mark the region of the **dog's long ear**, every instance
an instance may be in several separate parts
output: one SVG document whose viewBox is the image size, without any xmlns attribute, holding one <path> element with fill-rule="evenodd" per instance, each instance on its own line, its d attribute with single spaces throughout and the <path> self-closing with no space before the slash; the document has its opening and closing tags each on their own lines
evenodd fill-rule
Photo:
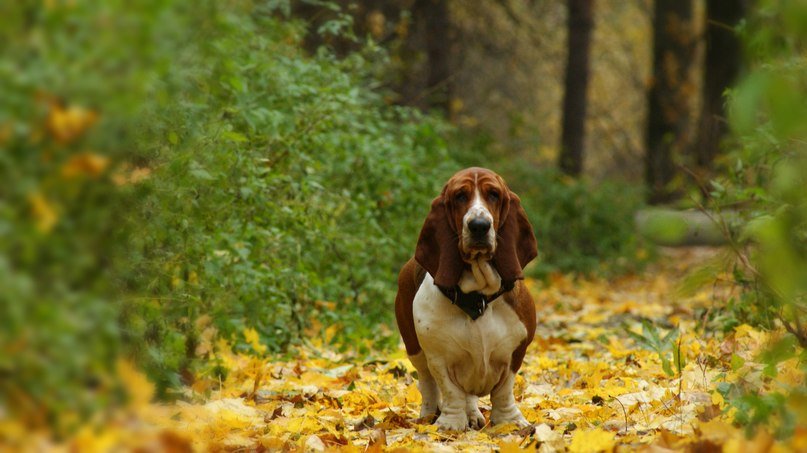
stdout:
<svg viewBox="0 0 807 453">
<path fill-rule="evenodd" d="M 445 202 L 445 189 L 442 195 L 433 200 L 430 211 L 420 232 L 415 254 L 415 259 L 434 279 L 435 284 L 445 288 L 454 287 L 459 281 L 463 268 L 463 263 L 459 250 L 459 238 L 458 233 L 452 226 L 449 209 Z"/>
<path fill-rule="evenodd" d="M 493 261 L 496 268 L 502 279 L 503 286 L 507 289 L 511 289 L 517 280 L 524 278 L 523 269 L 529 262 L 537 256 L 537 242 L 531 225 L 524 210 L 521 206 L 519 197 L 514 192 L 508 192 L 509 202 L 506 210 L 502 210 L 505 217 L 501 220 L 497 234 L 497 246 Z"/>
</svg>

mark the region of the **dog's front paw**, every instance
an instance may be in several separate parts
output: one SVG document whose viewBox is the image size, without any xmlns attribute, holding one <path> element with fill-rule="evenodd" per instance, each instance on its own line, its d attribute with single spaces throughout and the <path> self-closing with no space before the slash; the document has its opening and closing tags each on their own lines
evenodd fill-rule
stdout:
<svg viewBox="0 0 807 453">
<path fill-rule="evenodd" d="M 477 408 L 472 408 L 467 410 L 468 423 L 468 427 L 472 429 L 481 429 L 485 424 L 485 419 L 481 411 Z"/>
<path fill-rule="evenodd" d="M 530 425 L 530 424 L 517 408 L 513 407 L 511 410 L 503 411 L 498 411 L 494 409 L 491 414 L 491 420 L 492 424 L 497 425 L 512 423 L 520 428 L 524 428 Z"/>
<path fill-rule="evenodd" d="M 464 413 L 450 415 L 443 413 L 437 418 L 436 424 L 440 430 L 449 431 L 465 431 L 468 427 L 468 416 Z"/>
</svg>

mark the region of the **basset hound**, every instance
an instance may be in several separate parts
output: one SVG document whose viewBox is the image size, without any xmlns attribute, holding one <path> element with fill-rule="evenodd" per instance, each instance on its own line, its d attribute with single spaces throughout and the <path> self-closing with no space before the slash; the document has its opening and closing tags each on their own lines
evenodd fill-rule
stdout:
<svg viewBox="0 0 807 453">
<path fill-rule="evenodd" d="M 537 254 L 536 238 L 518 198 L 497 173 L 483 168 L 468 168 L 453 175 L 433 203 L 419 236 L 415 254 L 400 270 L 395 307 L 397 323 L 410 360 L 418 372 L 418 387 L 422 395 L 421 418 L 439 416 L 435 423 L 443 430 L 479 429 L 486 424 L 478 406 L 478 397 L 490 394 L 492 406 L 490 420 L 492 424 L 514 423 L 522 428 L 529 424 L 516 405 L 513 393 L 514 378 L 522 363 L 527 347 L 533 338 L 536 325 L 536 313 L 532 297 L 523 283 L 523 269 Z"/>
</svg>

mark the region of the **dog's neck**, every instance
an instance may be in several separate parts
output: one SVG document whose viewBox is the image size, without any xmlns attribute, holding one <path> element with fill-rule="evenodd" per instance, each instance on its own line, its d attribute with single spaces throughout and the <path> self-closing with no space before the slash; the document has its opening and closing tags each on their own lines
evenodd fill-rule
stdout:
<svg viewBox="0 0 807 453">
<path fill-rule="evenodd" d="M 467 268 L 463 272 L 458 285 L 452 288 L 446 288 L 440 287 L 440 291 L 455 305 L 465 312 L 473 321 L 484 314 L 488 304 L 510 289 L 502 286 L 501 278 L 489 260 L 479 260 L 467 263 Z"/>
</svg>

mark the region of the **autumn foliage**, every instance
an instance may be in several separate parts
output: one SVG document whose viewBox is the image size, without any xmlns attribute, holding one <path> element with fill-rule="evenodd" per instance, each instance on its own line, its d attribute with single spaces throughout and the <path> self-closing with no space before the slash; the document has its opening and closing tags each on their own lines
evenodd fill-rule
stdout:
<svg viewBox="0 0 807 453">
<path fill-rule="evenodd" d="M 511 159 L 500 135 L 467 134 L 471 118 L 461 114 L 457 125 L 437 113 L 399 106 L 386 83 L 406 49 L 354 35 L 351 13 L 327 1 L 315 30 L 295 16 L 295 2 L 243 0 L 97 2 L 25 0 L 0 4 L 0 387 L 0 450 L 290 450 L 478 449 L 561 451 L 698 451 L 803 451 L 807 449 L 805 374 L 807 254 L 805 250 L 805 129 L 804 36 L 807 13 L 799 2 L 764 0 L 742 30 L 748 49 L 749 73 L 726 97 L 733 134 L 717 167 L 721 173 L 688 202 L 710 214 L 728 245 L 722 249 L 656 250 L 632 229 L 644 189 L 617 181 L 573 180 L 530 160 Z M 516 384 L 517 403 L 535 429 L 489 426 L 479 431 L 446 434 L 418 417 L 417 375 L 400 346 L 391 311 L 397 267 L 408 258 L 430 201 L 456 167 L 481 164 L 497 168 L 518 192 L 534 226 L 541 255 L 525 273 L 538 305 L 539 328 Z M 520 152 L 534 144 L 514 129 Z M 471 17 L 462 17 L 464 34 L 477 30 Z M 332 48 L 342 40 L 351 42 L 349 53 Z M 463 107 L 453 100 L 447 113 Z"/>
</svg>

